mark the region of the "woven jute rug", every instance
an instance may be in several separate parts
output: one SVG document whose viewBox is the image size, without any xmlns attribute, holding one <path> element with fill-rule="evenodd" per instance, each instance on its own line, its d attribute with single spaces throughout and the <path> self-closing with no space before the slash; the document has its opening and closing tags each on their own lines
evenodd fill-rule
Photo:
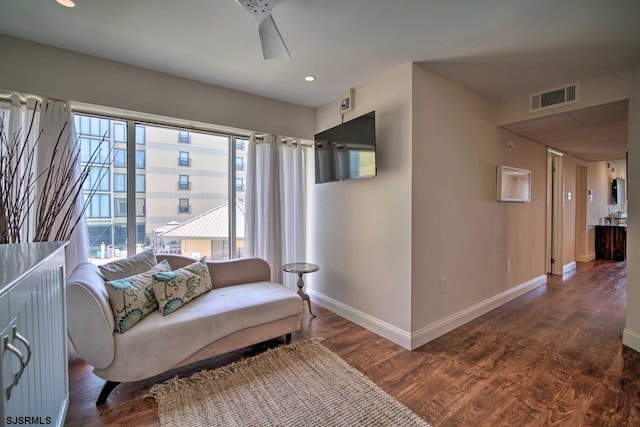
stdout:
<svg viewBox="0 0 640 427">
<path fill-rule="evenodd" d="M 188 378 L 174 378 L 166 383 L 153 386 L 146 397 L 153 397 L 157 403 L 161 426 L 368 426 L 430 426 L 363 375 L 321 344 L 320 338 L 310 340 L 278 347 L 258 355 L 215 370 L 201 371 Z"/>
</svg>

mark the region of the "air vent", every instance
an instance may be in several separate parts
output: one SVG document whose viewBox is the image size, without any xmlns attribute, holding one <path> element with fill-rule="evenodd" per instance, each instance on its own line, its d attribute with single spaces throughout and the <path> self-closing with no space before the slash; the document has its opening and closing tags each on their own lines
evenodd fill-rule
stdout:
<svg viewBox="0 0 640 427">
<path fill-rule="evenodd" d="M 529 111 L 532 112 L 544 109 L 572 103 L 578 101 L 578 83 L 574 83 L 563 87 L 553 89 L 543 92 L 536 93 L 530 95 L 530 106 Z"/>
</svg>

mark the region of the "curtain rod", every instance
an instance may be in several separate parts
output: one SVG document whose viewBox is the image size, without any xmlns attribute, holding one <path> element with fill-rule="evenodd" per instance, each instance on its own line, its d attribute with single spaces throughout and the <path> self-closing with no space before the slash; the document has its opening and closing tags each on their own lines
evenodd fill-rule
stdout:
<svg viewBox="0 0 640 427">
<path fill-rule="evenodd" d="M 281 143 L 285 145 L 290 144 L 293 146 L 299 145 L 303 147 L 313 147 L 313 144 L 300 141 L 298 138 L 285 137 L 281 137 Z M 221 134 L 229 135 L 234 137 L 247 138 L 250 136 L 226 131 L 217 131 Z M 13 103 L 12 95 L 5 96 L 0 96 L 0 102 Z M 84 110 L 80 108 L 73 109 L 71 109 L 81 113 L 102 115 L 102 114 Z M 264 142 L 266 134 L 257 134 L 254 139 L 258 142 Z M 145 121 L 151 125 L 170 126 L 172 124 L 159 123 L 157 122 Z M 26 105 L 26 99 L 19 95 L 18 95 L 21 104 Z M 210 132 L 214 132 L 212 129 L 200 129 L 191 127 L 191 129 Z M 40 102 L 44 99 L 37 96 L 29 96 L 29 98 L 33 98 Z M 69 103 L 67 101 L 49 98 L 47 98 L 48 100 Z M 172 126 L 184 127 L 185 129 L 190 129 L 188 126 L 176 124 Z M 145 119 L 137 119 L 144 123 Z"/>
<path fill-rule="evenodd" d="M 286 145 L 290 144 L 290 145 L 294 146 L 299 145 L 303 147 L 313 147 L 313 144 L 309 143 L 303 142 L 296 138 L 285 137 L 281 137 L 281 144 Z M 257 135 L 254 137 L 257 143 L 261 143 L 266 141 L 265 140 L 267 135 Z"/>
</svg>

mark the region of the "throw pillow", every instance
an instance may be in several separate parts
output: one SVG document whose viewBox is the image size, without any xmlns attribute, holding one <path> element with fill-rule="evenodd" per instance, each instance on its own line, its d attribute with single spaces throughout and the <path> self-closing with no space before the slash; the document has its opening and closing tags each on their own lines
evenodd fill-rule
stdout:
<svg viewBox="0 0 640 427">
<path fill-rule="evenodd" d="M 162 314 L 167 315 L 177 310 L 188 302 L 209 291 L 213 288 L 207 265 L 205 260 L 202 259 L 183 268 L 174 271 L 154 273 L 153 278 L 153 291 Z"/>
<path fill-rule="evenodd" d="M 105 280 L 109 281 L 129 277 L 138 274 L 146 272 L 152 268 L 157 264 L 157 260 L 152 248 L 130 257 L 105 264 L 98 267 Z"/>
<path fill-rule="evenodd" d="M 116 331 L 123 333 L 130 329 L 137 323 L 150 313 L 159 307 L 153 294 L 152 283 L 152 278 L 155 273 L 172 271 L 166 259 L 161 262 L 148 271 L 130 277 L 107 281 L 105 285 L 114 316 Z"/>
</svg>

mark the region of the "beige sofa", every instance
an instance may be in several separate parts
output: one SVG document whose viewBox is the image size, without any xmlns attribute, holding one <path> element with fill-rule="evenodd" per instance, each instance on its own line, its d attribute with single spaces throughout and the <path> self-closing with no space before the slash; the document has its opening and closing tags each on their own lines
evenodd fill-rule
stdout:
<svg viewBox="0 0 640 427">
<path fill-rule="evenodd" d="M 207 263 L 214 289 L 195 299 L 173 313 L 163 317 L 157 309 L 125 333 L 115 332 L 114 318 L 105 288 L 103 279 L 96 266 L 86 263 L 79 265 L 72 273 L 67 281 L 67 303 L 68 335 L 79 355 L 94 367 L 93 373 L 107 381 L 96 403 L 103 404 L 114 387 L 120 383 L 142 380 L 172 369 L 281 336 L 291 339 L 291 333 L 300 329 L 303 304 L 299 295 L 281 285 L 270 281 L 270 267 L 266 261 L 256 258 Z M 191 264 L 194 259 L 175 255 L 157 254 L 158 263 L 165 258 L 174 270 Z"/>
</svg>

